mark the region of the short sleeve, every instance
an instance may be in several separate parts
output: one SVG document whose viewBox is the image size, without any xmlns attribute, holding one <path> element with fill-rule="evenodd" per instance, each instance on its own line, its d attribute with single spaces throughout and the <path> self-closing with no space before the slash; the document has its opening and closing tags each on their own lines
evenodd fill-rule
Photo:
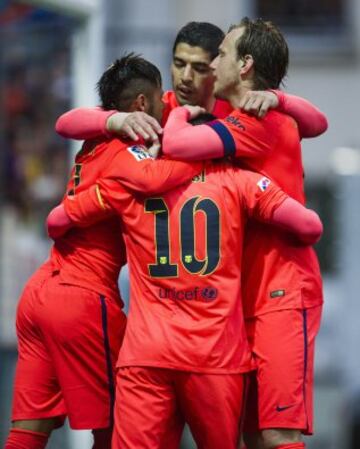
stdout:
<svg viewBox="0 0 360 449">
<path fill-rule="evenodd" d="M 237 184 L 239 189 L 243 204 L 249 216 L 258 220 L 267 222 L 271 220 L 274 212 L 283 202 L 289 196 L 283 191 L 268 178 L 260 174 L 244 170 L 238 169 L 235 173 Z"/>
</svg>

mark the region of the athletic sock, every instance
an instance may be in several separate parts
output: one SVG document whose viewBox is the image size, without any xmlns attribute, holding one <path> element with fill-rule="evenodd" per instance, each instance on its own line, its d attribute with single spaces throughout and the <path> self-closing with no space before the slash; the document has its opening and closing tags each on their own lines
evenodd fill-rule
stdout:
<svg viewBox="0 0 360 449">
<path fill-rule="evenodd" d="M 45 433 L 38 432 L 27 430 L 28 429 L 12 428 L 10 432 L 5 444 L 4 449 L 44 449 L 47 443 L 49 435 Z"/>
<path fill-rule="evenodd" d="M 305 443 L 301 442 L 297 442 L 299 443 L 291 443 L 279 445 L 273 448 L 274 449 L 304 449 L 306 448 Z"/>
<path fill-rule="evenodd" d="M 107 428 L 109 429 L 97 429 L 92 431 L 94 439 L 94 444 L 92 448 L 93 449 L 111 449 L 112 432 L 112 428 Z"/>
</svg>

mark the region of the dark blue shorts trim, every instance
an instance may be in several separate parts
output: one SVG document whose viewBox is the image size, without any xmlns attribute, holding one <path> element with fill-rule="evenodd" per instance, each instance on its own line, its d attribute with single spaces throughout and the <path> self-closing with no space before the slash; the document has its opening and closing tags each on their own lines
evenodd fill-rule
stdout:
<svg viewBox="0 0 360 449">
<path fill-rule="evenodd" d="M 105 355 L 107 372 L 109 393 L 110 399 L 110 409 L 109 413 L 110 421 L 110 426 L 114 425 L 113 424 L 113 416 L 115 397 L 115 387 L 111 357 L 110 343 L 109 341 L 108 328 L 107 307 L 105 297 L 102 295 L 100 295 L 101 308 L 102 320 L 102 325 L 104 344 Z"/>
<path fill-rule="evenodd" d="M 303 325 L 304 347 L 304 364 L 303 385 L 303 396 L 304 398 L 305 412 L 307 416 L 306 392 L 307 369 L 308 365 L 308 340 L 307 319 L 307 309 L 303 310 Z M 307 420 L 308 422 L 308 417 Z"/>
</svg>

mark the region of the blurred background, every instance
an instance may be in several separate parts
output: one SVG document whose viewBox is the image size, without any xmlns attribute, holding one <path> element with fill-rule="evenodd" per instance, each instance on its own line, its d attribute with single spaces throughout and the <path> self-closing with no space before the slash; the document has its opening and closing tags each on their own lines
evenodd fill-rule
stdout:
<svg viewBox="0 0 360 449">
<path fill-rule="evenodd" d="M 9 427 L 12 383 L 16 359 L 15 314 L 17 299 L 28 277 L 47 256 L 50 243 L 44 231 L 44 219 L 50 209 L 62 196 L 74 152 L 81 144 L 67 142 L 54 133 L 54 124 L 57 117 L 71 107 L 96 105 L 95 83 L 106 66 L 126 50 L 131 50 L 142 54 L 161 68 L 166 89 L 170 88 L 169 66 L 171 59 L 172 42 L 178 29 L 190 20 L 213 22 L 225 30 L 245 15 L 273 20 L 282 28 L 289 42 L 291 54 L 290 69 L 285 89 L 310 100 L 326 113 L 330 125 L 327 133 L 319 138 L 303 141 L 306 189 L 309 204 L 318 210 L 325 224 L 325 234 L 318 247 L 325 284 L 325 306 L 322 327 L 317 341 L 315 407 L 315 436 L 307 441 L 310 449 L 358 449 L 360 445 L 360 255 L 360 127 L 358 114 L 360 102 L 360 2 L 356 0 L 262 0 L 158 0 L 32 0 L 26 1 L 0 0 L 0 439 L 0 446 L 4 443 Z M 73 432 L 66 427 L 54 433 L 49 449 L 83 449 L 90 446 L 88 432 Z M 189 435 L 184 437 L 183 448 L 193 448 Z M 125 272 L 122 276 L 122 291 L 127 291 Z"/>
</svg>

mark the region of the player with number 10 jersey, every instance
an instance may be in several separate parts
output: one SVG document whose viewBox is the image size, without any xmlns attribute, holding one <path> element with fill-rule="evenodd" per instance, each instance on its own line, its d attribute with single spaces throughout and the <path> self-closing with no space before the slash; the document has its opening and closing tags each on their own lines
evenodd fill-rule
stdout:
<svg viewBox="0 0 360 449">
<path fill-rule="evenodd" d="M 117 183 L 101 180 L 88 190 L 73 198 L 69 197 L 64 200 L 65 211 L 76 226 L 90 225 L 110 210 L 118 212 L 122 218 L 122 229 L 127 248 L 130 271 L 131 301 L 127 328 L 117 364 L 118 373 L 114 447 L 135 448 L 140 434 L 147 440 L 147 447 L 158 447 L 154 441 L 167 431 L 167 423 L 171 422 L 178 410 L 177 401 L 183 402 L 181 408 L 198 444 L 204 443 L 204 438 L 212 441 L 212 447 L 235 448 L 238 435 L 238 426 L 243 404 L 244 382 L 243 374 L 254 368 L 246 338 L 241 301 L 241 284 L 240 279 L 243 229 L 248 216 L 270 222 L 274 212 L 288 197 L 267 179 L 258 174 L 242 171 L 231 166 L 229 162 L 208 162 L 202 172 L 191 183 L 162 195 L 149 198 L 133 197 Z M 215 400 L 207 404 L 210 390 Z M 137 421 L 136 431 L 131 425 Z"/>
</svg>

